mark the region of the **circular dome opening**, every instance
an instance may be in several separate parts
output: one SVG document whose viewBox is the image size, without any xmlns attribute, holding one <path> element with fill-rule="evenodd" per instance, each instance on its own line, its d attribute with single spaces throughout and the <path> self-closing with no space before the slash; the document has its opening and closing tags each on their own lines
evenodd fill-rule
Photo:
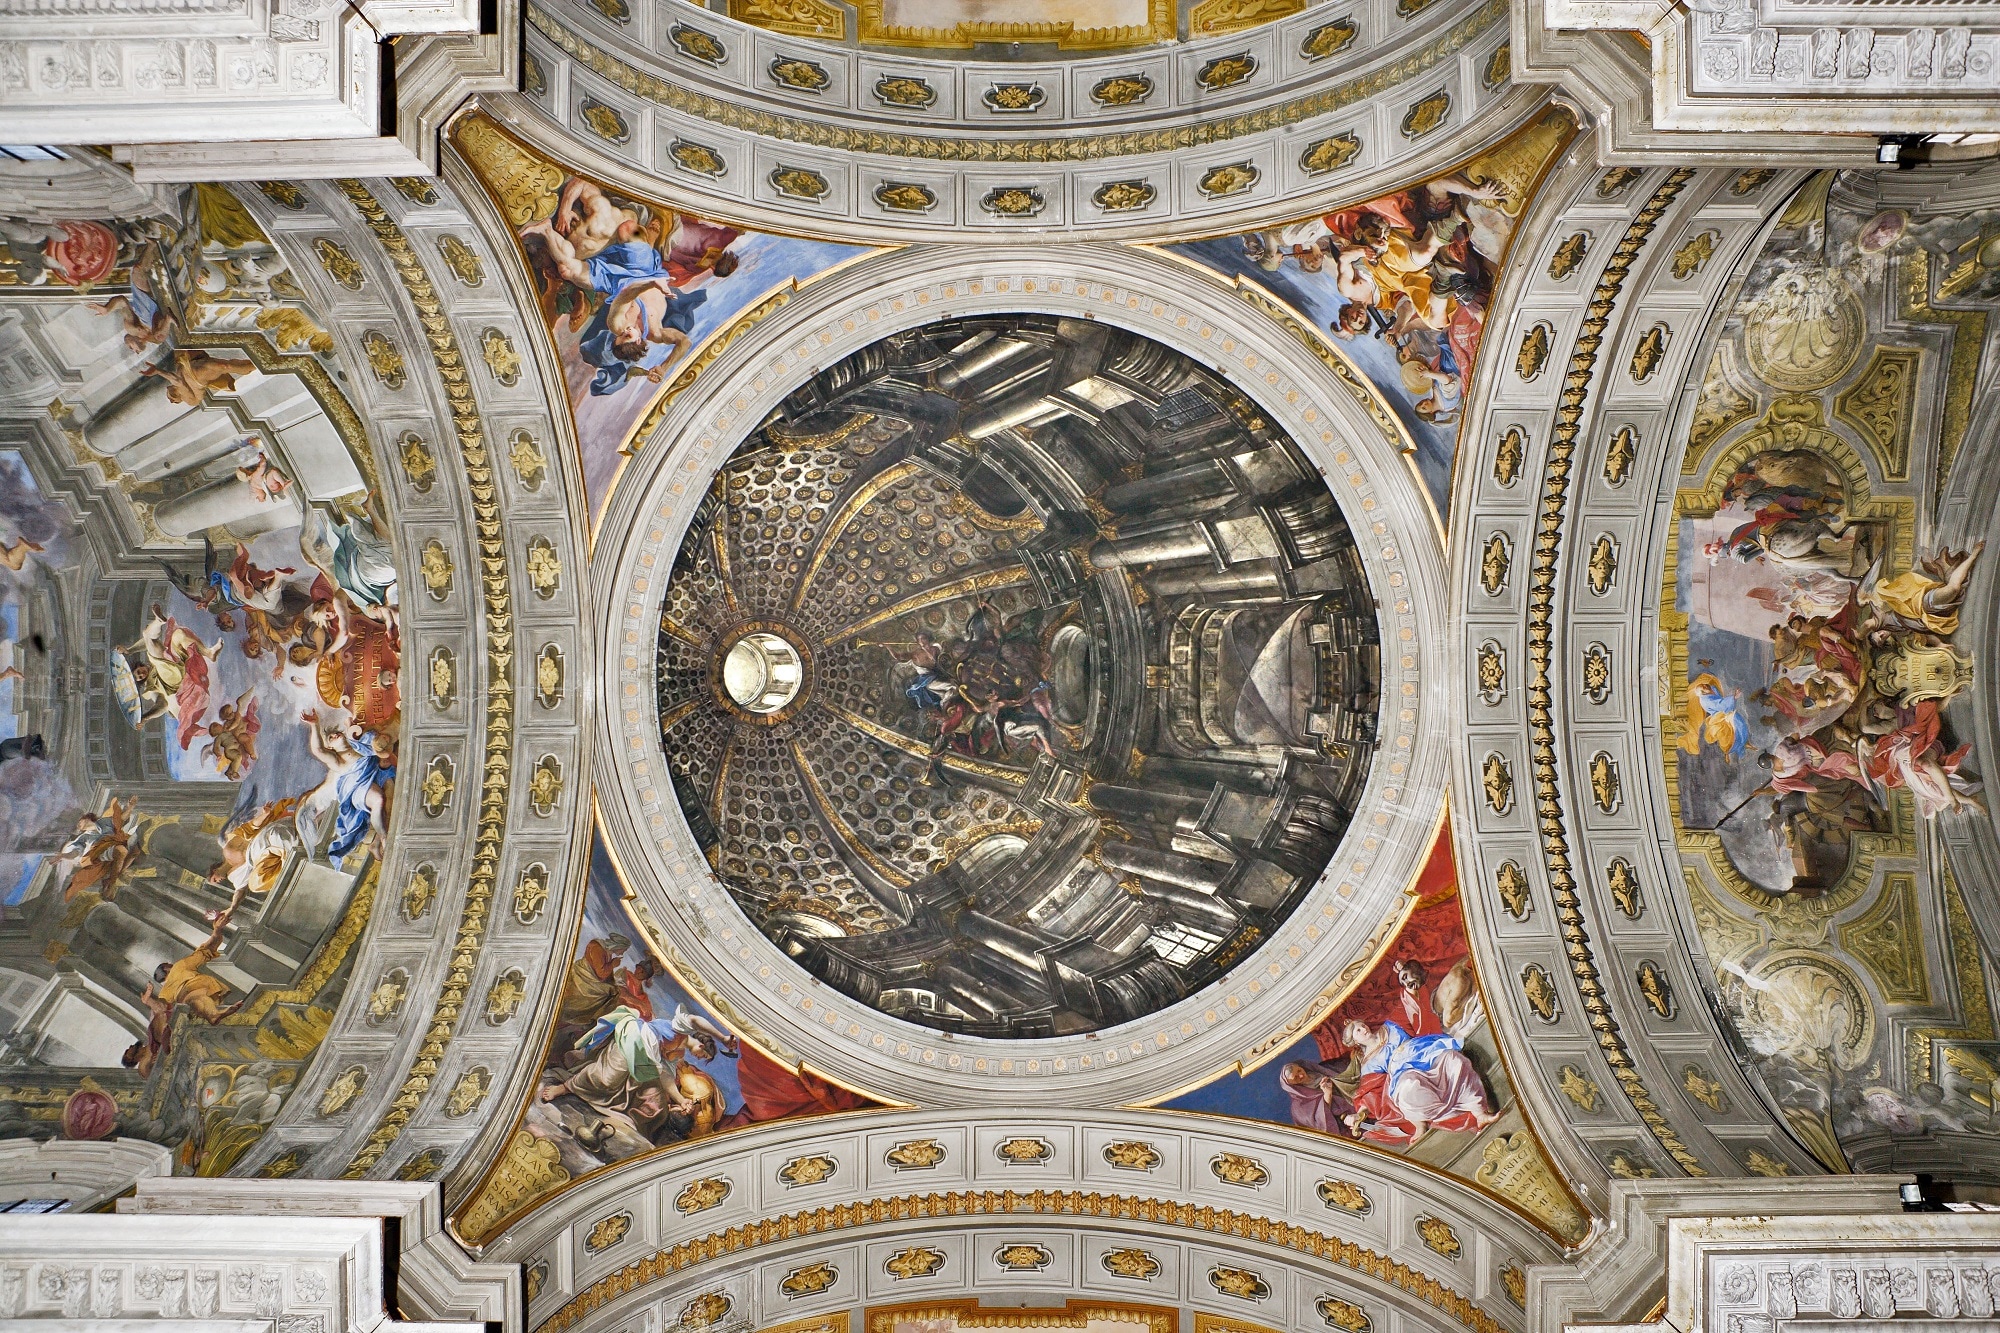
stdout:
<svg viewBox="0 0 2000 1333">
<path fill-rule="evenodd" d="M 1239 968 L 1299 909 L 1345 837 L 1376 761 L 1382 661 L 1375 600 L 1353 536 L 1318 470 L 1279 426 L 1217 372 L 1156 341 L 1094 321 L 1005 313 L 944 320 L 888 338 L 814 375 L 740 443 L 681 542 L 666 596 L 655 663 L 660 733 L 676 796 L 717 877 L 757 928 L 820 981 L 884 1013 L 942 1031 L 1009 1039 L 1057 1038 L 1114 1027 L 1169 1007 Z"/>
<path fill-rule="evenodd" d="M 804 677 L 803 659 L 796 647 L 779 634 L 767 631 L 756 631 L 742 637 L 725 654 L 721 672 L 724 689 L 735 703 L 746 711 L 761 715 L 775 713 L 793 701 L 799 693 Z"/>
</svg>

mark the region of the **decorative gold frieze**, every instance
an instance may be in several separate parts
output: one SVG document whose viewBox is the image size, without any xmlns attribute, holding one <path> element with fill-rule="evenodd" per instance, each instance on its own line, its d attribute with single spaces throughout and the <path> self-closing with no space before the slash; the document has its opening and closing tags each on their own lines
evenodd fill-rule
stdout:
<svg viewBox="0 0 2000 1333">
<path fill-rule="evenodd" d="M 321 1118 L 331 1117 L 343 1111 L 357 1099 L 365 1088 L 368 1080 L 368 1071 L 364 1066 L 356 1065 L 346 1069 L 327 1085 L 319 1104 L 318 1113 Z"/>
<path fill-rule="evenodd" d="M 630 1232 L 633 1220 L 631 1212 L 621 1211 L 600 1219 L 591 1226 L 585 1236 L 584 1245 L 587 1252 L 594 1255 L 602 1252 L 621 1242 Z"/>
<path fill-rule="evenodd" d="M 527 996 L 525 973 L 520 968 L 506 970 L 489 985 L 485 1006 L 485 1020 L 492 1025 L 501 1025 L 511 1020 Z"/>
<path fill-rule="evenodd" d="M 1310 176 L 1324 175 L 1340 169 L 1352 162 L 1360 153 L 1363 144 L 1352 132 L 1338 134 L 1314 141 L 1301 151 L 1299 161 L 1300 169 Z"/>
<path fill-rule="evenodd" d="M 341 286 L 352 291 L 360 290 L 364 282 L 364 271 L 360 262 L 339 243 L 329 238 L 322 237 L 314 240 L 313 249 L 323 268 L 331 278 Z"/>
<path fill-rule="evenodd" d="M 451 234 L 444 234 L 439 241 L 440 255 L 447 267 L 460 282 L 469 288 L 477 288 L 483 285 L 483 260 L 461 237 Z"/>
<path fill-rule="evenodd" d="M 1349 1181 L 1328 1178 L 1320 1180 L 1316 1186 L 1316 1194 L 1327 1207 L 1356 1216 L 1366 1216 L 1372 1212 L 1374 1207 L 1371 1197 L 1358 1185 Z"/>
<path fill-rule="evenodd" d="M 936 1138 L 923 1138 L 896 1144 L 885 1152 L 885 1162 L 896 1170 L 935 1168 L 946 1159 L 946 1150 Z"/>
<path fill-rule="evenodd" d="M 675 1199 L 675 1207 L 682 1215 L 689 1215 L 716 1207 L 726 1199 L 732 1191 L 731 1183 L 722 1177 L 705 1177 L 691 1182 L 678 1192 Z"/>
<path fill-rule="evenodd" d="M 1531 893 L 1529 879 L 1516 861 L 1509 860 L 1502 863 L 1496 872 L 1496 892 L 1509 914 L 1517 920 L 1525 920 L 1531 908 Z"/>
<path fill-rule="evenodd" d="M 913 1245 L 890 1256 L 884 1262 L 885 1272 L 899 1281 L 932 1276 L 940 1270 L 946 1261 L 946 1254 L 937 1249 L 919 1245 Z"/>
<path fill-rule="evenodd" d="M 1923 352 L 1916 348 L 1876 346 L 1867 365 L 1851 385 L 1834 398 L 1833 417 L 1854 428 L 1873 449 L 1886 480 L 1900 481 L 1908 479 L 1912 427 Z"/>
<path fill-rule="evenodd" d="M 1553 253 L 1548 269 L 1551 280 L 1562 281 L 1573 273 L 1587 255 L 1591 238 L 1589 232 L 1577 231 L 1561 242 Z"/>
<path fill-rule="evenodd" d="M 1306 7 L 1307 0 L 1200 0 L 1188 9 L 1188 35 L 1195 39 L 1223 35 L 1268 23 L 1301 11 Z"/>
<path fill-rule="evenodd" d="M 727 163 L 721 153 L 713 147 L 682 138 L 674 138 L 667 147 L 667 155 L 677 166 L 691 173 L 717 180 L 727 174 Z"/>
<path fill-rule="evenodd" d="M 828 0 L 730 0 L 729 11 L 731 17 L 767 30 L 793 36 L 821 38 L 836 42 L 845 40 L 847 30 L 843 11 Z"/>
<path fill-rule="evenodd" d="M 428 862 L 419 865 L 413 872 L 404 890 L 401 901 L 403 915 L 411 924 L 421 920 L 429 911 L 438 894 L 437 868 Z"/>
<path fill-rule="evenodd" d="M 1462 1245 L 1451 1226 L 1442 1219 L 1432 1216 L 1422 1216 L 1415 1222 L 1416 1234 L 1425 1246 L 1446 1259 L 1458 1259 L 1462 1253 Z"/>
<path fill-rule="evenodd" d="M 1406 138 L 1414 140 L 1424 137 L 1444 124 L 1451 106 L 1451 98 L 1449 92 L 1441 88 L 1413 104 L 1407 109 L 1400 126 L 1401 132 Z"/>
</svg>

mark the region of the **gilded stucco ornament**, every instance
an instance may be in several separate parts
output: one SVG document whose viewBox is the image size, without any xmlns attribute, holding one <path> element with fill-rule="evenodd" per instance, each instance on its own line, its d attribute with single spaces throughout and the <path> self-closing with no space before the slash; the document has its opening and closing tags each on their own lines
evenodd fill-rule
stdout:
<svg viewBox="0 0 2000 1333">
<path fill-rule="evenodd" d="M 1115 1277 L 1132 1280 L 1149 1281 L 1160 1274 L 1162 1267 L 1158 1259 L 1144 1249 L 1133 1247 L 1106 1250 L 1101 1257 L 1101 1263 L 1104 1269 Z"/>
<path fill-rule="evenodd" d="M 892 1254 L 884 1260 L 884 1269 L 887 1274 L 899 1281 L 932 1276 L 940 1270 L 946 1261 L 946 1255 L 938 1249 L 924 1246 L 911 1246 Z"/>
<path fill-rule="evenodd" d="M 1566 279 L 1576 271 L 1588 253 L 1591 237 L 1589 232 L 1580 230 L 1571 234 L 1558 245 L 1552 255 L 1547 271 L 1551 279 L 1559 281 Z"/>
<path fill-rule="evenodd" d="M 1526 449 L 1526 434 L 1517 426 L 1510 426 L 1502 434 L 1494 449 L 1493 474 L 1495 481 L 1503 487 L 1511 488 L 1517 479 L 1524 464 Z"/>
<path fill-rule="evenodd" d="M 1158 1150 L 1148 1143 L 1140 1140 L 1121 1140 L 1106 1144 L 1101 1155 L 1106 1163 L 1116 1169 L 1131 1171 L 1152 1171 L 1161 1164 L 1162 1158 Z"/>
<path fill-rule="evenodd" d="M 732 1187 L 729 1181 L 720 1177 L 705 1177 L 691 1182 L 680 1190 L 675 1197 L 675 1208 L 684 1215 L 689 1215 L 715 1207 L 729 1197 Z"/>
<path fill-rule="evenodd" d="M 1268 1298 L 1272 1292 L 1269 1285 L 1257 1272 L 1246 1268 L 1218 1264 L 1209 1270 L 1207 1277 L 1210 1286 L 1224 1295 L 1245 1301 L 1260 1302 Z"/>
<path fill-rule="evenodd" d="M 1496 892 L 1509 914 L 1517 920 L 1526 920 L 1531 906 L 1529 882 L 1525 873 L 1517 862 L 1509 860 L 1503 862 L 1496 872 Z"/>
</svg>

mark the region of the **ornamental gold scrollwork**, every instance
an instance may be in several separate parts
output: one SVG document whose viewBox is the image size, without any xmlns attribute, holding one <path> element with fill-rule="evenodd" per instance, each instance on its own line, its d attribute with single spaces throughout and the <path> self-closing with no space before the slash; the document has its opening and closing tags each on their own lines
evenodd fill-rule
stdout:
<svg viewBox="0 0 2000 1333">
<path fill-rule="evenodd" d="M 728 54 L 727 49 L 721 41 L 704 30 L 677 22 L 670 29 L 668 34 L 670 42 L 684 55 L 708 65 L 719 67 L 727 62 Z"/>
<path fill-rule="evenodd" d="M 1595 805 L 1605 814 L 1616 813 L 1622 802 L 1622 786 L 1617 763 L 1607 751 L 1598 751 L 1590 759 L 1586 769 Z"/>
<path fill-rule="evenodd" d="M 1261 1161 L 1246 1155 L 1230 1152 L 1222 1152 L 1213 1157 L 1209 1164 L 1211 1172 L 1218 1180 L 1228 1184 L 1254 1188 L 1260 1188 L 1270 1180 L 1270 1173 Z"/>
<path fill-rule="evenodd" d="M 1621 166 L 1608 169 L 1599 180 L 1595 192 L 1600 199 L 1611 199 L 1617 197 L 1643 174 L 1642 169 L 1630 166 Z"/>
<path fill-rule="evenodd" d="M 1524 995 L 1536 1016 L 1546 1023 L 1555 1023 L 1560 1011 L 1560 1003 L 1554 984 L 1547 971 L 1537 964 L 1532 964 L 1523 970 L 1520 979 Z"/>
<path fill-rule="evenodd" d="M 523 970 L 516 968 L 501 974 L 490 985 L 486 999 L 485 1019 L 488 1024 L 498 1026 L 511 1020 L 527 997 L 526 978 Z"/>
<path fill-rule="evenodd" d="M 1489 706 L 1496 706 L 1505 700 L 1507 693 L 1506 652 L 1496 640 L 1488 639 L 1481 643 L 1476 654 L 1475 681 L 1481 700 Z"/>
<path fill-rule="evenodd" d="M 592 1225 L 586 1234 L 584 1244 L 586 1251 L 592 1255 L 601 1253 L 622 1241 L 630 1232 L 633 1220 L 631 1212 L 621 1211 L 600 1219 Z"/>
<path fill-rule="evenodd" d="M 1671 267 L 1674 278 L 1679 281 L 1685 281 L 1696 275 L 1714 253 L 1716 245 L 1721 239 L 1720 232 L 1710 229 L 1701 232 L 1686 240 L 1672 257 Z"/>
<path fill-rule="evenodd" d="M 834 1285 L 838 1278 L 838 1271 L 830 1262 L 822 1260 L 812 1262 L 791 1270 L 779 1282 L 779 1291 L 789 1299 L 819 1294 Z"/>
<path fill-rule="evenodd" d="M 1300 41 L 1300 54 L 1310 61 L 1315 62 L 1327 59 L 1346 49 L 1358 36 L 1358 28 L 1351 19 L 1344 17 L 1312 28 Z"/>
<path fill-rule="evenodd" d="M 434 185 L 430 180 L 420 177 L 397 177 L 390 180 L 390 185 L 412 203 L 421 206 L 435 206 L 438 202 L 440 197 Z"/>
<path fill-rule="evenodd" d="M 1089 97 L 1100 106 L 1115 107 L 1137 105 L 1146 101 L 1155 89 L 1154 81 L 1146 75 L 1136 73 L 1108 77 L 1099 81 L 1090 88 Z"/>
<path fill-rule="evenodd" d="M 1310 176 L 1325 175 L 1343 168 L 1357 158 L 1362 149 L 1361 139 L 1351 133 L 1343 133 L 1316 140 L 1302 150 L 1299 159 L 1300 169 Z"/>
<path fill-rule="evenodd" d="M 461 1118 L 469 1114 L 484 1102 L 491 1089 L 492 1078 L 490 1070 L 483 1066 L 477 1066 L 463 1072 L 447 1097 L 444 1106 L 445 1116 L 452 1118 Z"/>
<path fill-rule="evenodd" d="M 429 539 L 419 552 L 419 571 L 427 591 L 433 600 L 441 602 L 448 598 L 453 584 L 454 566 L 449 554 L 441 542 L 436 539 Z"/>
<path fill-rule="evenodd" d="M 364 1066 L 358 1065 L 347 1068 L 327 1085 L 318 1107 L 318 1116 L 326 1118 L 339 1114 L 355 1101 L 366 1087 L 368 1072 Z"/>
<path fill-rule="evenodd" d="M 727 174 L 727 162 L 719 151 L 709 146 L 690 140 L 677 138 L 669 143 L 667 150 L 668 157 L 678 166 L 691 173 L 715 179 L 719 179 Z"/>
<path fill-rule="evenodd" d="M 1495 446 L 1493 473 L 1495 481 L 1504 488 L 1511 488 L 1518 477 L 1525 461 L 1526 445 L 1526 434 L 1519 426 L 1510 426 L 1502 434 Z"/>
<path fill-rule="evenodd" d="M 1196 73 L 1196 81 L 1208 91 L 1219 91 L 1247 81 L 1257 72 L 1259 62 L 1248 51 L 1210 60 Z"/>
<path fill-rule="evenodd" d="M 543 863 L 535 862 L 523 868 L 516 883 L 512 896 L 512 908 L 517 921 L 524 925 L 529 925 L 539 918 L 547 903 L 550 894 L 549 871 Z"/>
<path fill-rule="evenodd" d="M 896 1144 L 885 1152 L 885 1162 L 895 1170 L 934 1168 L 943 1162 L 947 1154 L 942 1144 L 936 1138 L 924 1138 Z"/>
<path fill-rule="evenodd" d="M 1148 207 L 1157 197 L 1157 189 L 1145 180 L 1123 180 L 1108 183 L 1099 187 L 1092 195 L 1092 200 L 1099 209 L 1106 212 L 1120 212 L 1137 211 Z"/>
<path fill-rule="evenodd" d="M 1217 1264 L 1208 1272 L 1208 1281 L 1213 1288 L 1222 1294 L 1248 1301 L 1261 1302 L 1270 1296 L 1271 1290 L 1267 1282 L 1257 1273 L 1245 1268 Z"/>
<path fill-rule="evenodd" d="M 1205 196 L 1211 198 L 1225 198 L 1249 191 L 1261 178 L 1262 172 L 1253 162 L 1245 161 L 1213 167 L 1197 181 L 1197 189 Z"/>
<path fill-rule="evenodd" d="M 527 791 L 530 806 L 538 816 L 546 818 L 553 814 L 565 788 L 565 780 L 561 760 L 553 754 L 544 754 L 538 760 L 531 773 Z"/>
<path fill-rule="evenodd" d="M 730 1182 L 720 1177 L 706 1177 L 691 1182 L 676 1194 L 675 1207 L 682 1215 L 691 1215 L 717 1206 L 725 1200 L 733 1190 Z"/>
<path fill-rule="evenodd" d="M 427 914 L 438 894 L 438 880 L 436 867 L 428 862 L 420 865 L 412 872 L 411 877 L 403 892 L 401 905 L 404 918 L 412 923 L 419 921 Z"/>
<path fill-rule="evenodd" d="M 1044 1139 L 1037 1137 L 1013 1137 L 996 1144 L 995 1154 L 1001 1161 L 1011 1165 L 1041 1165 L 1051 1160 L 1054 1153 L 1053 1147 Z"/>
<path fill-rule="evenodd" d="M 413 432 L 405 432 L 398 444 L 398 456 L 411 487 L 420 494 L 427 494 L 435 483 L 437 472 L 436 462 L 429 445 L 422 437 Z"/>
<path fill-rule="evenodd" d="M 1415 1229 L 1419 1238 L 1425 1246 L 1446 1259 L 1458 1259 L 1462 1253 L 1462 1244 L 1451 1226 L 1442 1219 L 1432 1216 L 1422 1216 L 1415 1222 Z"/>
<path fill-rule="evenodd" d="M 1645 383 L 1664 364 L 1665 355 L 1672 333 L 1664 323 L 1657 323 L 1640 336 L 1633 353 L 1630 369 L 1634 383 Z"/>
<path fill-rule="evenodd" d="M 1558 1068 L 1558 1089 L 1584 1113 L 1593 1113 L 1597 1110 L 1601 1095 L 1599 1085 L 1588 1077 L 1574 1064 L 1565 1063 Z"/>
<path fill-rule="evenodd" d="M 909 1247 L 890 1256 L 884 1262 L 885 1272 L 899 1281 L 928 1277 L 935 1274 L 943 1267 L 947 1256 L 939 1249 L 919 1245 Z"/>
<path fill-rule="evenodd" d="M 1540 376 L 1550 354 L 1553 332 L 1551 326 L 1545 322 L 1536 322 L 1523 337 L 1517 356 L 1515 367 L 1517 375 L 1525 382 L 1531 382 Z"/>
<path fill-rule="evenodd" d="M 1603 476 L 1607 483 L 1613 486 L 1621 486 L 1627 478 L 1636 459 L 1639 441 L 1636 428 L 1628 424 L 1620 427 L 1613 435 L 1606 449 L 1603 467 Z"/>
<path fill-rule="evenodd" d="M 698 1296 L 687 1303 L 679 1313 L 678 1324 L 685 1329 L 697 1329 L 709 1327 L 723 1320 L 732 1309 L 732 1301 L 725 1293 L 711 1292 Z"/>
<path fill-rule="evenodd" d="M 449 710 L 457 699 L 457 678 L 456 659 L 449 649 L 439 645 L 433 651 L 429 660 L 427 673 L 430 690 L 430 700 L 434 709 L 441 712 Z"/>
<path fill-rule="evenodd" d="M 449 805 L 455 790 L 455 768 L 449 756 L 435 756 L 425 771 L 419 790 L 420 803 L 427 814 L 434 818 L 442 814 Z"/>
<path fill-rule="evenodd" d="M 1616 541 L 1608 533 L 1599 535 L 1590 548 L 1585 565 L 1586 582 L 1594 595 L 1602 597 L 1614 586 L 1618 567 L 1618 549 Z"/>
<path fill-rule="evenodd" d="M 1162 1155 L 1150 1143 L 1134 1140 L 1107 1143 L 1102 1151 L 1103 1160 L 1115 1169 L 1135 1171 L 1152 1171 L 1162 1163 Z"/>
<path fill-rule="evenodd" d="M 1327 1325 L 1340 1333 L 1371 1333 L 1372 1319 L 1360 1305 L 1325 1293 L 1315 1300 L 1315 1308 Z"/>
<path fill-rule="evenodd" d="M 1482 548 L 1479 570 L 1481 586 L 1489 596 L 1498 596 L 1506 586 L 1511 564 L 1511 554 L 1509 545 L 1504 535 L 1496 533 L 1490 535 Z"/>
<path fill-rule="evenodd" d="M 1623 856 L 1611 860 L 1606 872 L 1607 889 L 1615 905 L 1628 919 L 1637 920 L 1644 910 L 1643 890 L 1636 869 Z"/>
<path fill-rule="evenodd" d="M 1317 1182 L 1316 1194 L 1327 1207 L 1358 1217 L 1370 1214 L 1374 1207 L 1372 1199 L 1360 1186 L 1350 1181 L 1327 1178 Z"/>
<path fill-rule="evenodd" d="M 329 277 L 341 286 L 351 291 L 359 291 L 365 282 L 364 270 L 359 261 L 339 243 L 329 238 L 321 237 L 313 242 L 313 251 Z"/>
<path fill-rule="evenodd" d="M 995 1254 L 995 1262 L 1002 1269 L 1009 1272 L 1038 1272 L 1048 1267 L 1053 1260 L 1052 1252 L 1042 1245 L 1030 1243 L 1018 1243 L 1001 1247 Z"/>
<path fill-rule="evenodd" d="M 1444 124 L 1451 106 L 1450 92 L 1440 89 L 1409 106 L 1400 124 L 1401 133 L 1407 138 L 1413 140 L 1426 136 Z"/>
<path fill-rule="evenodd" d="M 1506 815 L 1514 805 L 1514 782 L 1510 765 L 1496 752 L 1488 754 L 1483 762 L 1481 776 L 1482 788 L 1489 806 L 1496 814 Z"/>
<path fill-rule="evenodd" d="M 1148 1281 L 1160 1274 L 1162 1267 L 1158 1259 L 1144 1249 L 1132 1247 L 1107 1250 L 1101 1257 L 1101 1264 L 1106 1271 L 1116 1277 L 1139 1281 Z"/>
<path fill-rule="evenodd" d="M 837 1163 L 832 1157 L 815 1154 L 797 1157 L 789 1160 L 778 1171 L 777 1178 L 787 1189 L 820 1184 L 831 1179 L 837 1171 Z"/>
<path fill-rule="evenodd" d="M 461 237 L 446 233 L 439 240 L 440 255 L 447 267 L 462 284 L 469 288 L 477 288 L 483 285 L 484 273 L 482 259 Z"/>
<path fill-rule="evenodd" d="M 1531 898 L 1529 882 L 1525 873 L 1515 861 L 1509 860 L 1502 863 L 1496 872 L 1496 892 L 1509 914 L 1517 920 L 1525 920 L 1531 908 Z"/>
<path fill-rule="evenodd" d="M 1548 268 L 1549 277 L 1557 282 L 1566 279 L 1576 270 L 1588 253 L 1591 237 L 1587 231 L 1577 231 L 1561 242 L 1553 253 Z"/>
</svg>

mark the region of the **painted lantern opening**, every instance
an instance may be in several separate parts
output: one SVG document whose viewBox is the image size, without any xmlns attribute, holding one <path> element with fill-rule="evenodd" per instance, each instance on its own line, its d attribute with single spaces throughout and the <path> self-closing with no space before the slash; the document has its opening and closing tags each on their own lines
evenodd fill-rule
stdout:
<svg viewBox="0 0 2000 1333">
<path fill-rule="evenodd" d="M 1223 975 L 1291 913 L 1326 867 L 1354 813 L 1376 752 L 1380 667 L 1375 601 L 1338 504 L 1298 447 L 1221 376 L 1166 346 L 1098 323 L 1043 315 L 1000 314 L 943 321 L 880 341 L 813 377 L 752 433 L 717 475 L 679 550 L 663 613 L 656 666 L 662 738 L 680 803 L 716 874 L 754 923 L 816 977 L 883 1012 L 936 1029 L 1007 1039 L 1058 1036 L 1108 1027 L 1164 1008 Z"/>
</svg>

